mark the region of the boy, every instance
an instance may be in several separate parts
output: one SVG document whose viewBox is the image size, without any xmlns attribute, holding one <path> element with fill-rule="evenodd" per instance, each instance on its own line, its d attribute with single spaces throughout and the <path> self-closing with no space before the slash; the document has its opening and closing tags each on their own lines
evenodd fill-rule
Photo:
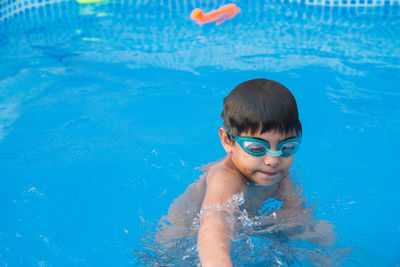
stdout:
<svg viewBox="0 0 400 267">
<path fill-rule="evenodd" d="M 287 88 L 275 81 L 263 79 L 255 79 L 238 84 L 224 100 L 222 113 L 223 125 L 219 130 L 220 139 L 227 156 L 205 167 L 205 174 L 171 205 L 166 219 L 173 224 L 164 226 L 162 231 L 156 236 L 156 240 L 167 243 L 166 240 L 174 240 L 196 234 L 188 230 L 200 212 L 200 226 L 197 235 L 199 256 L 202 266 L 232 266 L 230 255 L 230 246 L 235 227 L 235 213 L 238 208 L 246 211 L 250 218 L 254 218 L 270 232 L 278 232 L 288 238 L 299 238 L 318 243 L 329 243 L 334 237 L 331 226 L 323 222 L 312 223 L 311 208 L 305 208 L 293 182 L 290 178 L 289 169 L 293 162 L 294 156 L 301 143 L 302 128 L 299 118 L 295 99 Z M 282 206 L 272 212 L 262 211 L 264 204 L 272 199 Z M 232 200 L 241 193 L 244 201 L 239 205 Z"/>
</svg>

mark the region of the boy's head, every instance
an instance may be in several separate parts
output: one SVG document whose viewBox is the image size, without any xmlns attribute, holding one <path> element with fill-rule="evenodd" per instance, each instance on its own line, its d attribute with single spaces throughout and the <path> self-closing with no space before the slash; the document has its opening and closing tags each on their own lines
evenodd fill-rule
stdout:
<svg viewBox="0 0 400 267">
<path fill-rule="evenodd" d="M 239 136 L 241 133 L 250 131 L 253 134 L 257 132 L 263 133 L 272 130 L 285 134 L 294 131 L 297 135 L 301 135 L 302 129 L 298 114 L 297 105 L 294 97 L 286 87 L 279 83 L 271 80 L 263 79 L 254 79 L 238 84 L 223 101 L 223 111 L 221 115 L 226 130 L 234 136 Z"/>
</svg>

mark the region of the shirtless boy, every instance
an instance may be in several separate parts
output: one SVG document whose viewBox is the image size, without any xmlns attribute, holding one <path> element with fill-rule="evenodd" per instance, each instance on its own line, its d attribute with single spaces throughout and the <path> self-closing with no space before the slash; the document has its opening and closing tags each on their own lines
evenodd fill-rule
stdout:
<svg viewBox="0 0 400 267">
<path fill-rule="evenodd" d="M 259 215 L 264 202 L 269 199 L 276 199 L 283 203 L 281 209 L 265 217 L 275 223 L 279 229 L 279 220 L 283 218 L 296 218 L 292 226 L 288 219 L 282 220 L 287 224 L 282 229 L 288 237 L 295 237 L 301 235 L 306 239 L 319 243 L 330 242 L 326 240 L 317 240 L 323 235 L 314 233 L 323 231 L 332 233 L 330 225 L 322 223 L 316 224 L 305 224 L 313 219 L 311 214 L 302 206 L 302 201 L 296 192 L 294 184 L 289 178 L 289 170 L 301 143 L 302 127 L 299 119 L 296 101 L 290 91 L 278 82 L 264 79 L 254 79 L 242 83 L 236 86 L 224 100 L 222 116 L 223 126 L 219 128 L 220 139 L 227 156 L 207 166 L 204 176 L 198 181 L 190 186 L 183 195 L 171 205 L 167 218 L 172 224 L 163 230 L 162 238 L 178 238 L 189 227 L 196 215 L 200 212 L 200 227 L 197 235 L 199 256 L 202 266 L 232 266 L 230 255 L 230 249 L 234 227 L 228 215 L 233 216 L 235 207 L 229 204 L 235 195 L 242 193 L 245 197 L 243 208 L 251 215 Z"/>
</svg>

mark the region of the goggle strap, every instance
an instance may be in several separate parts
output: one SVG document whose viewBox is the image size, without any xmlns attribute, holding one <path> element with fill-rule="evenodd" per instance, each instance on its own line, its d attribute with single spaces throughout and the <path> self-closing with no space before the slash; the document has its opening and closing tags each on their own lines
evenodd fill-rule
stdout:
<svg viewBox="0 0 400 267">
<path fill-rule="evenodd" d="M 233 135 L 224 127 L 226 126 L 222 126 L 225 131 L 232 140 L 235 140 L 237 138 L 233 137 Z"/>
</svg>

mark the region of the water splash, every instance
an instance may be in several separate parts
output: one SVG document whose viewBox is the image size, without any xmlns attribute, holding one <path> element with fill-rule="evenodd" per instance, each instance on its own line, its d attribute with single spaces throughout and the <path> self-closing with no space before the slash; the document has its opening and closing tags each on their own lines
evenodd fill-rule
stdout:
<svg viewBox="0 0 400 267">
<path fill-rule="evenodd" d="M 335 236 L 331 225 L 324 221 L 314 219 L 305 223 L 300 213 L 285 217 L 279 215 L 284 202 L 271 197 L 265 201 L 258 214 L 254 216 L 244 208 L 246 200 L 243 193 L 235 194 L 232 199 L 223 204 L 211 205 L 196 214 L 191 224 L 184 228 L 180 225 L 174 225 L 167 221 L 165 216 L 160 222 L 155 232 L 150 233 L 143 239 L 144 243 L 143 250 L 134 252 L 138 262 L 147 266 L 200 266 L 197 247 L 197 233 L 199 229 L 201 218 L 207 214 L 214 212 L 222 213 L 232 228 L 232 240 L 231 255 L 234 265 L 241 266 L 260 266 L 280 266 L 312 264 L 318 266 L 331 266 L 345 262 L 349 249 L 340 249 L 326 241 Z M 172 238 L 168 240 L 159 239 L 159 233 L 166 230 L 167 225 L 169 230 L 179 231 L 184 229 L 185 233 L 178 238 Z M 312 214 L 313 207 L 308 207 L 301 212 Z M 301 191 L 297 186 L 296 190 Z"/>
</svg>

